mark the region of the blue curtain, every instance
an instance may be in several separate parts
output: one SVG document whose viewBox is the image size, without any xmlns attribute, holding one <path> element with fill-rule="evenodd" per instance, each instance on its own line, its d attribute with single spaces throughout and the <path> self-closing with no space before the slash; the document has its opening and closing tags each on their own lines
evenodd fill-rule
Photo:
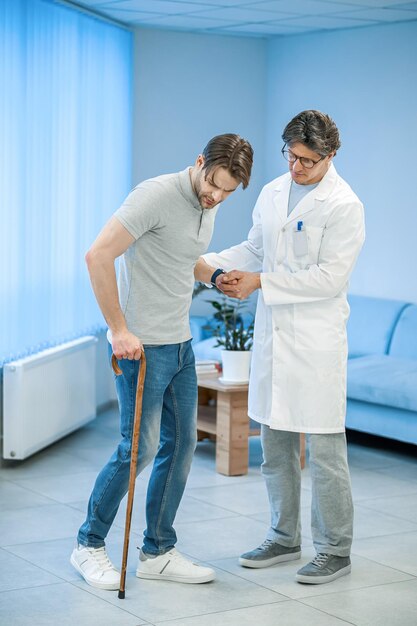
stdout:
<svg viewBox="0 0 417 626">
<path fill-rule="evenodd" d="M 41 0 L 0 0 L 0 362 L 91 331 L 104 323 L 92 293 L 84 260 L 85 252 L 101 228 L 129 191 L 131 178 L 132 35 L 128 31 L 58 4 Z"/>
</svg>

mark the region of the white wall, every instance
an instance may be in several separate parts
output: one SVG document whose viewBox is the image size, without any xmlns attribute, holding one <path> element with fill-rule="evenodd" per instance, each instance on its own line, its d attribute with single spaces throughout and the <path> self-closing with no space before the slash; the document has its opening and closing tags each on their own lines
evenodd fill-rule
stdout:
<svg viewBox="0 0 417 626">
<path fill-rule="evenodd" d="M 351 292 L 355 293 L 417 302 L 417 78 L 417 21 L 375 27 L 281 38 L 271 41 L 268 52 L 267 177 L 271 179 L 285 171 L 287 166 L 278 153 L 282 145 L 281 132 L 287 121 L 303 109 L 314 108 L 326 111 L 334 118 L 341 132 L 342 147 L 335 160 L 336 168 L 364 202 L 366 215 L 367 239 L 351 282 Z"/>
</svg>

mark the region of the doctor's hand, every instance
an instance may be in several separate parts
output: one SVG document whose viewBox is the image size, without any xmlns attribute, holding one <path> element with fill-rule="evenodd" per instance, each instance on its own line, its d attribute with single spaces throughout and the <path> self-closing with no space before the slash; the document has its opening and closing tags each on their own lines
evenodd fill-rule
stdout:
<svg viewBox="0 0 417 626">
<path fill-rule="evenodd" d="M 219 277 L 220 287 L 223 292 L 230 297 L 236 298 L 240 300 L 244 300 L 257 289 L 261 288 L 260 273 L 244 272 L 236 270 L 233 270 Z"/>
</svg>

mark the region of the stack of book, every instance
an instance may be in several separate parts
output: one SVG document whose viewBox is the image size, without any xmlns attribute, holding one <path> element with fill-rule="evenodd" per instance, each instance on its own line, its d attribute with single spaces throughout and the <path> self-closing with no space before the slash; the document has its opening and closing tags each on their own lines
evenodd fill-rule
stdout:
<svg viewBox="0 0 417 626">
<path fill-rule="evenodd" d="M 219 362 L 214 360 L 196 360 L 196 370 L 197 374 L 217 374 L 221 371 L 221 367 Z"/>
</svg>

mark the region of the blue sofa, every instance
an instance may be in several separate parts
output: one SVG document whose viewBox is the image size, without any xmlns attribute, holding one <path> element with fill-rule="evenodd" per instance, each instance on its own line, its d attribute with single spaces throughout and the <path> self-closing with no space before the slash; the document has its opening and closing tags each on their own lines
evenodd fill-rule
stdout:
<svg viewBox="0 0 417 626">
<path fill-rule="evenodd" d="M 348 398 L 346 424 L 348 428 L 410 443 L 417 444 L 417 305 L 405 302 L 357 296 L 350 296 L 351 315 L 348 324 L 349 355 L 347 392 Z"/>
<path fill-rule="evenodd" d="M 349 299 L 351 313 L 348 325 L 349 357 L 348 361 L 347 408 L 346 424 L 348 428 L 409 443 L 417 444 L 417 305 L 400 301 L 351 295 Z M 214 347 L 216 341 L 204 327 L 210 322 L 210 316 L 191 316 L 191 325 L 196 359 L 220 359 L 220 349 Z"/>
</svg>

